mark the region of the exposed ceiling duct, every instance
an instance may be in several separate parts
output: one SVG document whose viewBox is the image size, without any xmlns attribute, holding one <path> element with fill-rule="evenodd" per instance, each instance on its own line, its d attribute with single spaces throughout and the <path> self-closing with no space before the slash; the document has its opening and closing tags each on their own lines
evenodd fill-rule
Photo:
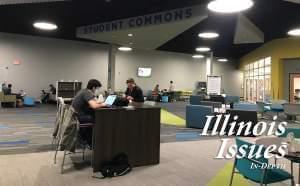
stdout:
<svg viewBox="0 0 300 186">
<path fill-rule="evenodd" d="M 71 1 L 69 0 L 0 0 L 0 5 L 6 5 L 15 4 L 19 4 L 34 3 L 39 3 L 52 2 L 67 1 Z"/>
</svg>

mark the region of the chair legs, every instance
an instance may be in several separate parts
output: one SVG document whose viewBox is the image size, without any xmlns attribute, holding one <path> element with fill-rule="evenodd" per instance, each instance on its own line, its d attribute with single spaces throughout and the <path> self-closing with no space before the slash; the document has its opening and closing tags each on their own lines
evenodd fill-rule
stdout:
<svg viewBox="0 0 300 186">
<path fill-rule="evenodd" d="M 58 145 L 55 151 L 54 160 L 54 164 L 56 164 L 57 157 L 58 149 Z"/>
<path fill-rule="evenodd" d="M 61 174 L 63 174 L 64 165 L 66 153 L 66 151 L 65 149 L 62 162 L 61 167 Z"/>
<path fill-rule="evenodd" d="M 237 161 L 235 158 L 234 164 L 232 170 L 232 172 L 230 180 L 229 186 L 232 186 L 233 179 L 235 171 L 236 161 Z"/>
<path fill-rule="evenodd" d="M 82 159 L 84 162 L 85 158 L 85 155 L 86 145 L 84 145 L 82 150 L 83 150 L 82 155 Z"/>
</svg>

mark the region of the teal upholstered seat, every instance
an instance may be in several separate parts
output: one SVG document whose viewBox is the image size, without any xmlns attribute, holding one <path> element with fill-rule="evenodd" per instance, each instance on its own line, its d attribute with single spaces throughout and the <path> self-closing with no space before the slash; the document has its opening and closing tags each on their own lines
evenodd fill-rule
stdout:
<svg viewBox="0 0 300 186">
<path fill-rule="evenodd" d="M 265 184 L 269 184 L 284 181 L 290 179 L 291 179 L 292 185 L 294 184 L 293 176 L 287 172 L 281 169 L 277 168 L 264 168 L 260 167 L 263 165 L 265 166 L 269 165 L 268 161 L 269 160 L 263 157 L 263 156 L 259 158 L 255 158 L 255 157 L 251 159 L 247 156 L 238 160 L 236 157 L 233 169 L 231 178 L 230 185 L 232 185 L 232 182 L 235 171 L 236 168 L 242 176 L 243 175 L 246 178 L 254 182 L 259 183 L 262 185 Z M 255 152 L 253 153 L 258 152 L 259 146 L 259 145 L 249 143 L 238 138 L 236 138 L 236 143 L 238 148 L 244 145 L 246 145 L 249 147 L 253 145 L 255 146 L 254 151 Z M 248 148 L 245 153 L 248 155 L 250 151 Z M 264 154 L 265 148 L 261 151 L 262 156 Z M 260 168 L 253 168 L 255 167 L 253 165 L 256 165 Z M 251 167 L 252 164 L 252 168 Z"/>
<path fill-rule="evenodd" d="M 287 135 L 288 134 L 292 132 L 293 133 L 295 138 L 300 138 L 300 128 L 286 128 L 284 133 L 280 136 L 278 137 L 286 137 Z"/>
<path fill-rule="evenodd" d="M 278 137 L 288 137 L 286 136 L 290 133 L 293 133 L 295 138 L 300 138 L 300 128 L 286 128 L 285 132 L 281 135 Z M 294 163 L 300 163 L 300 160 L 290 160 Z"/>
</svg>

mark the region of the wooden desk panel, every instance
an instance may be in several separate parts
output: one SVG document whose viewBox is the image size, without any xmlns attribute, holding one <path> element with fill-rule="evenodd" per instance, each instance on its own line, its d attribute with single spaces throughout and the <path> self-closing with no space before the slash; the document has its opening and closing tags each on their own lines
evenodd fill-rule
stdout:
<svg viewBox="0 0 300 186">
<path fill-rule="evenodd" d="M 134 110 L 128 110 L 121 108 L 102 109 L 96 110 L 96 124 L 94 130 L 94 145 L 93 166 L 94 172 L 99 171 L 102 162 L 111 160 L 117 154 L 122 152 L 127 154 L 129 159 L 130 164 L 134 167 L 157 164 L 159 163 L 160 147 L 160 108 L 154 107 L 139 107 Z"/>
</svg>

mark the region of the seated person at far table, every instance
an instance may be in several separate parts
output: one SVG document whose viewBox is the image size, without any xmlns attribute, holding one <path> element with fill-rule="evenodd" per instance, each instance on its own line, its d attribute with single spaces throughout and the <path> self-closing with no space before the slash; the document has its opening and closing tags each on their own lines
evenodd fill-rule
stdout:
<svg viewBox="0 0 300 186">
<path fill-rule="evenodd" d="M 50 84 L 49 86 L 50 88 L 48 92 L 47 92 L 44 90 L 42 90 L 42 103 L 46 103 L 51 99 L 50 97 L 51 95 L 54 96 L 56 95 L 56 89 L 53 84 Z"/>
<path fill-rule="evenodd" d="M 101 83 L 97 80 L 95 79 L 91 79 L 88 83 L 86 89 L 83 89 L 77 93 L 72 103 L 72 105 L 77 113 L 78 119 L 81 124 L 88 123 L 95 123 L 95 113 L 94 109 L 105 107 L 106 107 L 106 104 L 102 102 L 97 101 L 96 97 L 95 95 L 99 92 L 101 87 L 102 87 Z M 91 146 L 92 142 L 92 128 L 88 127 L 89 128 L 80 128 L 79 132 L 81 137 Z"/>
<path fill-rule="evenodd" d="M 162 93 L 161 93 L 159 88 L 159 84 L 157 84 L 154 88 L 152 92 L 152 96 L 156 96 L 157 97 L 155 101 L 158 101 L 158 103 L 161 99 Z"/>
<path fill-rule="evenodd" d="M 133 78 L 131 78 L 126 81 L 127 87 L 125 94 L 126 99 L 130 102 L 132 101 L 135 102 L 144 102 L 144 98 L 142 89 L 138 86 L 136 84 Z"/>
<path fill-rule="evenodd" d="M 3 90 L 4 95 L 12 95 L 12 84 L 7 84 L 9 85 L 5 88 Z"/>
<path fill-rule="evenodd" d="M 16 99 L 22 99 L 23 101 L 23 95 L 22 97 L 21 93 L 13 93 L 12 90 L 12 84 L 8 84 L 8 86 L 5 90 L 4 88 L 3 94 L 4 92 L 4 95 L 15 95 L 16 97 Z"/>
</svg>

